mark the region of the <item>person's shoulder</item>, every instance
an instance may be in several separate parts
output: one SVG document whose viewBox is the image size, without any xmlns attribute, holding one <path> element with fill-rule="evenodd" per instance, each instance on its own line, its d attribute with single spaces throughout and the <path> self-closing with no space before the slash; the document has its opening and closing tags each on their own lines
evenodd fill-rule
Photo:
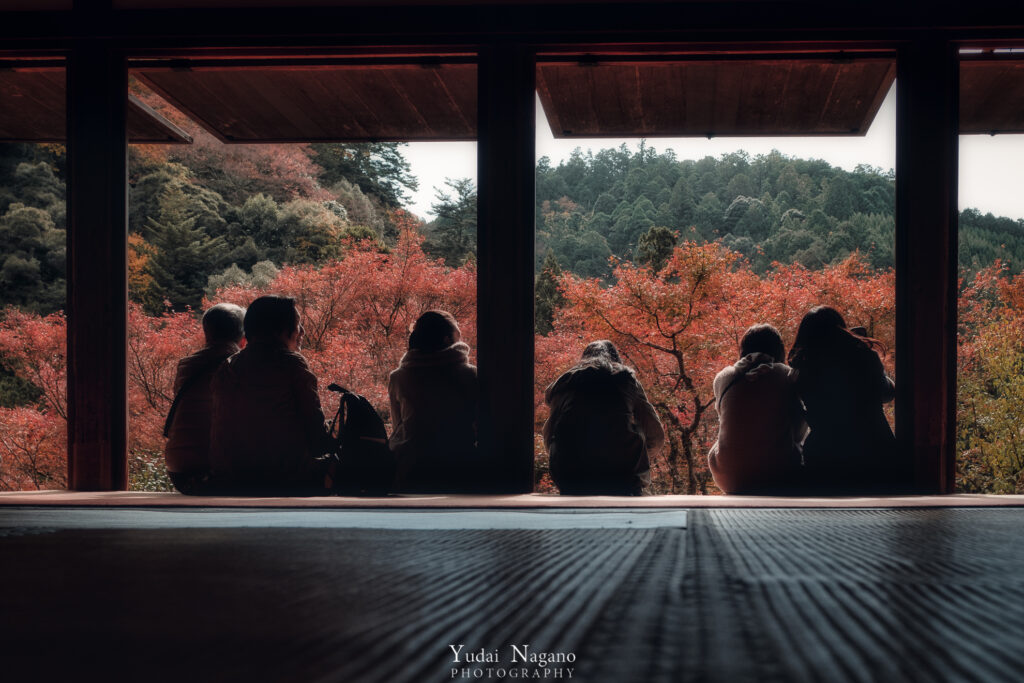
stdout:
<svg viewBox="0 0 1024 683">
<path fill-rule="evenodd" d="M 718 372 L 714 378 L 712 385 L 713 391 L 716 395 L 720 392 L 721 388 L 730 382 L 735 376 L 737 371 L 735 365 L 728 365 Z"/>
<path fill-rule="evenodd" d="M 570 368 L 548 385 L 545 390 L 545 401 L 550 403 L 556 394 L 564 391 L 568 388 L 576 374 L 577 370 L 574 368 Z"/>
<path fill-rule="evenodd" d="M 735 375 L 736 371 L 735 365 L 728 365 L 718 372 L 714 379 L 715 384 L 720 381 L 731 379 L 730 378 Z"/>
<path fill-rule="evenodd" d="M 279 355 L 281 365 L 291 370 L 295 370 L 309 372 L 310 370 L 307 359 L 300 352 L 283 349 Z"/>
<path fill-rule="evenodd" d="M 208 367 L 216 358 L 216 354 L 212 351 L 210 347 L 203 347 L 197 351 L 180 359 L 177 364 L 176 371 L 178 377 L 187 377 L 194 373 Z"/>
<path fill-rule="evenodd" d="M 857 344 L 853 357 L 859 367 L 865 368 L 871 370 L 878 370 L 883 368 L 883 364 L 880 356 L 878 352 L 867 343 Z"/>
<path fill-rule="evenodd" d="M 186 368 L 198 362 L 200 362 L 209 355 L 209 347 L 204 347 L 182 358 L 178 362 L 178 368 Z"/>
<path fill-rule="evenodd" d="M 771 371 L 774 374 L 788 381 L 795 381 L 799 375 L 799 371 L 786 363 L 778 362 L 777 363 L 773 363 Z"/>
</svg>

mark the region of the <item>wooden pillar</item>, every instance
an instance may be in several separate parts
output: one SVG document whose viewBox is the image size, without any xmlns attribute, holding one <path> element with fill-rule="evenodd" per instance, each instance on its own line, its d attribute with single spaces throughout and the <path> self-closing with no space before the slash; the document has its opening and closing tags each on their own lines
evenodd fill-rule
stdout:
<svg viewBox="0 0 1024 683">
<path fill-rule="evenodd" d="M 81 43 L 70 51 L 67 67 L 68 117 L 68 244 L 67 267 L 68 356 L 68 483 L 73 490 L 119 490 L 127 488 L 127 250 L 127 161 L 126 116 L 127 78 L 124 56 L 102 44 Z"/>
<path fill-rule="evenodd" d="M 896 218 L 897 388 L 897 436 L 913 470 L 913 490 L 922 493 L 951 493 L 954 489 L 955 463 L 957 300 L 958 61 L 955 46 L 941 37 L 917 40 L 900 48 L 898 56 L 897 85 Z"/>
<path fill-rule="evenodd" d="M 521 45 L 505 44 L 484 47 L 479 55 L 478 90 L 478 355 L 481 395 L 480 450 L 496 464 L 494 477 L 498 490 L 509 492 L 532 492 L 533 484 L 534 245 L 535 237 L 535 75 L 532 51 Z"/>
</svg>

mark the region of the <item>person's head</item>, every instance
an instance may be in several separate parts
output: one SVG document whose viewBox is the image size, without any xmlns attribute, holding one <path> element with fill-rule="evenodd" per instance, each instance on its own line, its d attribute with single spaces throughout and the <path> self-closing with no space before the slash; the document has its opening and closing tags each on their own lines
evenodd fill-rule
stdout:
<svg viewBox="0 0 1024 683">
<path fill-rule="evenodd" d="M 437 310 L 431 310 L 420 315 L 411 328 L 408 344 L 409 349 L 428 353 L 438 351 L 446 348 L 461 340 L 461 332 L 455 319 L 449 312 Z"/>
<path fill-rule="evenodd" d="M 799 360 L 809 355 L 834 353 L 857 347 L 868 348 L 885 353 L 885 345 L 878 340 L 859 333 L 862 328 L 848 329 L 845 321 L 842 316 L 836 309 L 826 306 L 815 306 L 802 319 L 788 357 L 790 361 Z"/>
<path fill-rule="evenodd" d="M 602 358 L 610 362 L 621 363 L 619 352 L 613 343 L 608 340 L 598 340 L 589 343 L 584 349 L 581 356 L 581 360 L 585 360 L 597 358 Z"/>
<path fill-rule="evenodd" d="M 250 342 L 280 342 L 292 350 L 297 350 L 301 334 L 300 317 L 293 298 L 269 295 L 260 297 L 251 303 L 244 316 L 244 328 L 246 339 Z"/>
<path fill-rule="evenodd" d="M 202 327 L 207 345 L 229 343 L 239 343 L 243 336 L 243 321 L 246 311 L 239 306 L 228 303 L 221 303 L 213 306 L 206 311 L 202 318 Z"/>
<path fill-rule="evenodd" d="M 740 345 L 740 358 L 755 353 L 762 353 L 770 356 L 778 363 L 782 363 L 785 358 L 785 350 L 782 338 L 778 330 L 770 324 L 756 324 L 747 329 L 742 338 Z"/>
</svg>

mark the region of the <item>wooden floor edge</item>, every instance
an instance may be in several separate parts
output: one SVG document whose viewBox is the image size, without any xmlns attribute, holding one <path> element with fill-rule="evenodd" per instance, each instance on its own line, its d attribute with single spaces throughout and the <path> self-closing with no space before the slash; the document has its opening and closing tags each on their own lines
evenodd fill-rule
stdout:
<svg viewBox="0 0 1024 683">
<path fill-rule="evenodd" d="M 131 491 L 89 492 L 53 490 L 47 491 L 0 493 L 0 507 L 11 506 L 188 508 L 414 509 L 591 509 L 628 508 L 633 509 L 728 508 L 891 508 L 952 507 L 1024 507 L 1024 495 L 959 494 L 940 496 L 826 497 L 790 497 L 702 496 L 674 495 L 635 497 L 576 497 L 545 494 L 495 495 L 398 495 L 381 498 L 321 497 L 260 498 L 256 497 L 195 497 L 172 493 L 136 492 Z"/>
</svg>

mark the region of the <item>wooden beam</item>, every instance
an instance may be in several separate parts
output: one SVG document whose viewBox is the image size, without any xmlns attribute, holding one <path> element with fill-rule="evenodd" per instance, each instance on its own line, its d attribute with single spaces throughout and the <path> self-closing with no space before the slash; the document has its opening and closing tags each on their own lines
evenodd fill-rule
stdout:
<svg viewBox="0 0 1024 683">
<path fill-rule="evenodd" d="M 79 45 L 71 50 L 68 59 L 68 254 L 67 258 L 69 470 L 69 488 L 76 490 L 118 490 L 127 488 L 127 227 L 127 149 L 126 128 L 127 72 L 123 56 L 100 45 Z"/>
<path fill-rule="evenodd" d="M 533 489 L 534 240 L 535 190 L 535 70 L 532 52 L 519 44 L 489 46 L 481 51 L 478 78 L 478 348 L 481 394 L 480 451 L 496 463 L 494 474 L 499 491 L 527 492 Z"/>
<path fill-rule="evenodd" d="M 955 485 L 955 460 L 957 312 L 957 291 L 958 63 L 955 45 L 939 37 L 913 41 L 900 48 L 897 67 L 896 242 L 897 370 L 897 434 L 912 469 L 914 490 L 930 493 L 952 493 Z"/>
</svg>

